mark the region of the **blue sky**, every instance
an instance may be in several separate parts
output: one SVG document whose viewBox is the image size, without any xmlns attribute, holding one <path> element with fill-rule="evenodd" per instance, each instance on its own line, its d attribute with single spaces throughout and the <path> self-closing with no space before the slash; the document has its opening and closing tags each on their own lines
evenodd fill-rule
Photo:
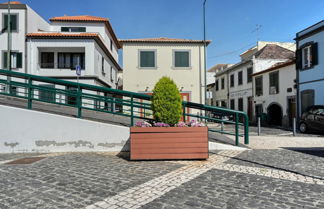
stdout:
<svg viewBox="0 0 324 209">
<path fill-rule="evenodd" d="M 324 0 L 207 0 L 206 7 L 206 17 L 207 39 L 214 41 L 208 48 L 208 68 L 218 63 L 234 63 L 239 61 L 239 54 L 255 44 L 259 35 L 259 40 L 272 41 L 288 41 L 293 42 L 296 32 L 324 19 Z M 203 0 L 21 0 L 21 2 L 26 3 L 47 20 L 51 17 L 65 15 L 81 15 L 85 14 L 105 17 L 109 18 L 118 37 L 122 39 L 134 38 L 163 37 L 194 39 L 203 39 L 202 8 Z M 255 30 L 257 25 L 262 25 L 258 35 Z"/>
</svg>

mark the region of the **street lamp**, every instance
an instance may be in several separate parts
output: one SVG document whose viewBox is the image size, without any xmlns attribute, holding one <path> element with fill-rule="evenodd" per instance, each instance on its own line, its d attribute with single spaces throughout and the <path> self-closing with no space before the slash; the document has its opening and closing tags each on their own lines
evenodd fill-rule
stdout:
<svg viewBox="0 0 324 209">
<path fill-rule="evenodd" d="M 205 21 L 206 23 L 205 14 L 205 10 L 206 0 L 204 0 L 203 7 L 203 24 L 204 40 L 204 84 L 205 100 L 205 106 L 207 103 L 207 80 L 206 63 L 206 26 Z"/>
</svg>

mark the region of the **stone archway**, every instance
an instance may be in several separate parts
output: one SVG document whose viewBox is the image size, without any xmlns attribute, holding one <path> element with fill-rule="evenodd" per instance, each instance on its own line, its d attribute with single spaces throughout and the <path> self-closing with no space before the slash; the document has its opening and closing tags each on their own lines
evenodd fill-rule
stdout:
<svg viewBox="0 0 324 209">
<path fill-rule="evenodd" d="M 276 103 L 273 103 L 269 105 L 267 109 L 268 119 L 268 124 L 270 125 L 281 126 L 282 124 L 282 109 L 280 105 Z"/>
</svg>

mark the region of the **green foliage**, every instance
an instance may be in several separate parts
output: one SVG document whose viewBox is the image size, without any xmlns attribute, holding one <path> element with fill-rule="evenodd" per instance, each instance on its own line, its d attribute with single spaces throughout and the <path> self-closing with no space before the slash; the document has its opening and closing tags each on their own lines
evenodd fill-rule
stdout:
<svg viewBox="0 0 324 209">
<path fill-rule="evenodd" d="M 174 81 L 167 77 L 162 77 L 156 84 L 153 91 L 152 105 L 153 113 L 154 118 L 156 122 L 161 122 L 166 123 L 170 125 L 173 125 L 179 122 L 180 119 L 182 114 L 182 102 L 180 93 Z"/>
</svg>

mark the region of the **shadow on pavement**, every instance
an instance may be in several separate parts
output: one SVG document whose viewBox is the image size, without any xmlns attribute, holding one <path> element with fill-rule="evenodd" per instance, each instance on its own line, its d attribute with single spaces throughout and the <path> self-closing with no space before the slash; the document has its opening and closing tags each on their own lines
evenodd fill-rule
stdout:
<svg viewBox="0 0 324 209">
<path fill-rule="evenodd" d="M 281 148 L 285 149 L 298 152 L 305 154 L 311 155 L 324 158 L 324 147 L 316 147 L 306 148 L 300 147 L 302 148 L 287 147 L 283 147 Z"/>
</svg>

